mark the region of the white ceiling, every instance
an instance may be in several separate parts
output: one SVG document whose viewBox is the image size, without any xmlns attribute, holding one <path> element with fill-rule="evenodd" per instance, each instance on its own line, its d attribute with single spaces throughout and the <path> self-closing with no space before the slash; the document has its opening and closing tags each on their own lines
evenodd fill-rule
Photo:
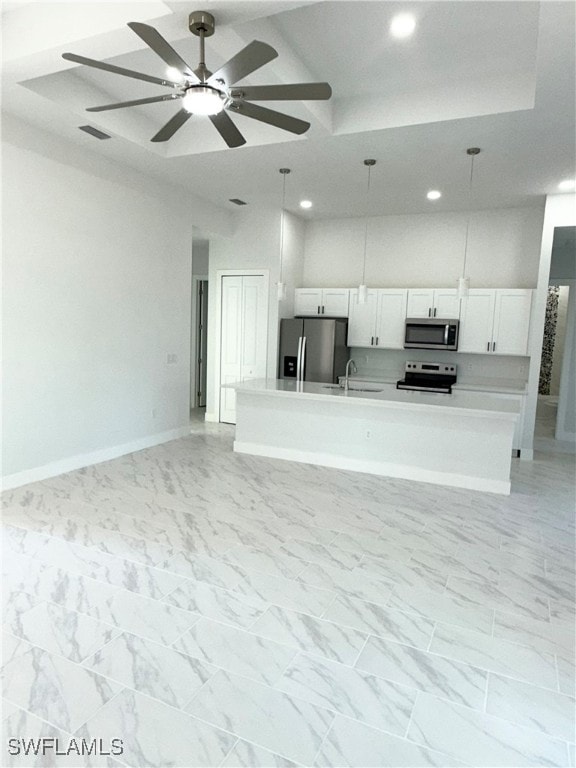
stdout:
<svg viewBox="0 0 576 768">
<path fill-rule="evenodd" d="M 443 0 L 439 2 L 292 2 L 288 0 L 201 0 L 200 7 L 215 14 L 217 29 L 206 45 L 207 64 L 213 71 L 253 39 L 260 39 L 276 47 L 280 56 L 246 81 L 255 84 L 327 80 L 334 92 L 330 102 L 270 103 L 266 105 L 310 121 L 313 127 L 300 138 L 241 116 L 232 117 L 248 141 L 244 147 L 229 150 L 206 118 L 192 117 L 168 144 L 150 144 L 150 138 L 177 110 L 168 102 L 96 114 L 84 113 L 85 107 L 161 94 L 161 87 L 65 62 L 60 54 L 67 51 L 159 76 L 165 75 L 165 64 L 125 25 L 129 20 L 151 23 L 194 68 L 198 58 L 198 39 L 187 31 L 188 14 L 198 7 L 188 2 L 145 2 L 3 3 L 3 110 L 95 153 L 186 189 L 220 207 L 234 209 L 228 198 L 241 198 L 253 206 L 268 206 L 281 200 L 280 166 L 293 169 L 287 181 L 287 207 L 307 218 L 466 209 L 469 163 L 464 149 L 476 145 L 484 150 L 477 160 L 473 207 L 540 205 L 544 195 L 555 192 L 559 181 L 575 176 L 575 5 L 571 2 L 470 2 Z M 415 14 L 417 28 L 411 39 L 399 40 L 388 35 L 390 19 L 401 10 Z M 88 123 L 113 135 L 111 140 L 100 142 L 77 130 Z M 366 171 L 362 160 L 375 157 L 370 198 L 366 198 Z M 429 188 L 441 189 L 443 198 L 431 204 L 424 195 Z M 315 206 L 306 213 L 297 207 L 302 196 L 311 199 Z"/>
</svg>

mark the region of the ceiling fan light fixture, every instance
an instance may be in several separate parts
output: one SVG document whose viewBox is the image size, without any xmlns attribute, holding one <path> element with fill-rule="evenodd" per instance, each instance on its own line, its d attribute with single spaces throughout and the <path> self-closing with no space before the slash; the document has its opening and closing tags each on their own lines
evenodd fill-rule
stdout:
<svg viewBox="0 0 576 768">
<path fill-rule="evenodd" d="M 181 104 L 185 110 L 192 114 L 201 115 L 215 115 L 221 112 L 225 108 L 227 101 L 227 97 L 224 92 L 211 86 L 205 85 L 192 85 L 187 88 Z"/>
</svg>

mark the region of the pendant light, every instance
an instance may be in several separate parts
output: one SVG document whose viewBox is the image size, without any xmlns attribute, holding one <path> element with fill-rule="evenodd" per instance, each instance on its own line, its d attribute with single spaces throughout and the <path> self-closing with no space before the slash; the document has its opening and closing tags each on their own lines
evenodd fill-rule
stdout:
<svg viewBox="0 0 576 768">
<path fill-rule="evenodd" d="M 292 171 L 287 168 L 282 168 L 278 170 L 282 175 L 283 183 L 282 200 L 281 221 L 280 244 L 280 256 L 279 279 L 277 286 L 277 295 L 278 301 L 284 301 L 286 298 L 286 285 L 283 281 L 283 253 L 284 241 L 285 219 L 285 207 L 286 185 L 286 176 Z"/>
<path fill-rule="evenodd" d="M 471 212 L 474 168 L 474 157 L 480 153 L 480 148 L 473 147 L 466 150 L 471 162 L 468 201 L 468 215 L 466 229 L 464 256 L 464 260 L 462 274 L 458 281 L 458 299 L 463 299 L 467 297 L 469 293 L 470 283 L 470 279 L 466 274 L 466 269 Z"/>
<path fill-rule="evenodd" d="M 366 261 L 367 250 L 368 230 L 369 199 L 370 193 L 371 169 L 376 163 L 376 159 L 364 159 L 363 164 L 368 168 L 367 183 L 366 212 L 364 239 L 363 266 L 362 279 L 358 289 L 358 304 L 365 304 L 367 301 L 367 286 L 365 281 Z"/>
</svg>

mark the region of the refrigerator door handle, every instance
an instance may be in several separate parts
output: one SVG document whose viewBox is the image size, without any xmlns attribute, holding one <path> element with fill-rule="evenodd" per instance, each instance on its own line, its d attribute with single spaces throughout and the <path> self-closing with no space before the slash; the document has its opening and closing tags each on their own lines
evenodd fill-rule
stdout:
<svg viewBox="0 0 576 768">
<path fill-rule="evenodd" d="M 305 376 L 305 364 L 306 342 L 306 336 L 303 336 L 302 339 L 301 351 L 300 355 L 301 359 L 300 380 L 303 383 Z"/>
<path fill-rule="evenodd" d="M 297 368 L 296 377 L 298 383 L 301 379 L 301 368 L 302 346 L 302 337 L 300 336 L 298 340 L 297 364 Z"/>
</svg>

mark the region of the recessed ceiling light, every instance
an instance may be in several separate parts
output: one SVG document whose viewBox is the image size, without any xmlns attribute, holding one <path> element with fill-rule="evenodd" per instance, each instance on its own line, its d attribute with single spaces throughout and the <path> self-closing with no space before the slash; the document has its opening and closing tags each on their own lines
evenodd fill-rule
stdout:
<svg viewBox="0 0 576 768">
<path fill-rule="evenodd" d="M 576 189 L 576 181 L 573 179 L 566 179 L 558 184 L 558 188 L 562 191 L 572 191 Z"/>
<path fill-rule="evenodd" d="M 436 190 L 430 190 L 427 194 L 427 199 L 431 200 L 435 200 L 439 199 L 442 195 L 440 191 Z"/>
<path fill-rule="evenodd" d="M 302 200 L 300 203 L 300 207 L 306 209 L 307 209 L 311 208 L 313 204 L 312 203 L 310 200 Z"/>
<path fill-rule="evenodd" d="M 404 12 L 393 17 L 390 26 L 390 33 L 397 38 L 405 38 L 410 36 L 414 31 L 416 24 L 415 18 L 410 14 Z"/>
</svg>

